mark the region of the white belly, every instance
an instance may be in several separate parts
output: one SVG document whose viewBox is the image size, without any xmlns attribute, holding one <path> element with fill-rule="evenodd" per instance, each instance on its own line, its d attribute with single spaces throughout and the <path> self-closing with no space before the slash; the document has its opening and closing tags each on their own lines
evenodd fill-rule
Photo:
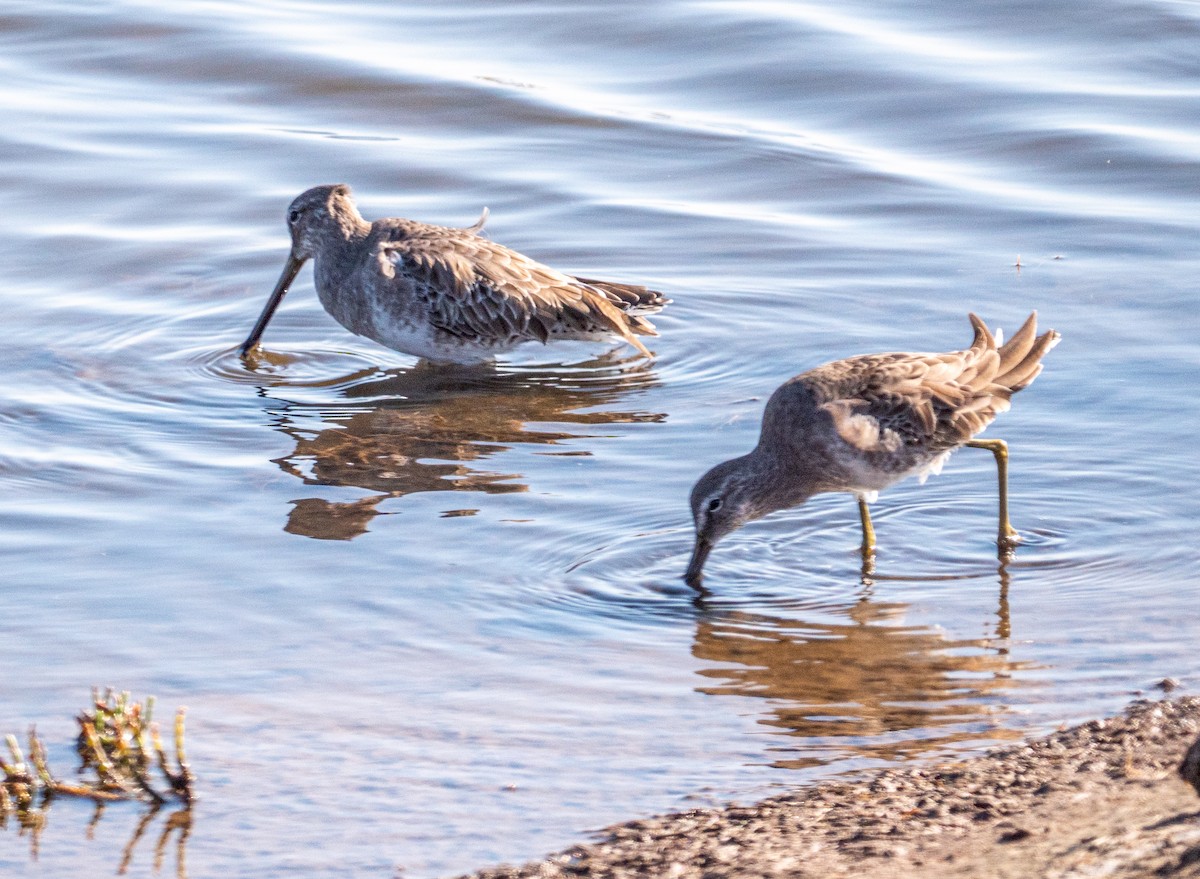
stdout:
<svg viewBox="0 0 1200 879">
<path fill-rule="evenodd" d="M 852 459 L 847 468 L 850 479 L 846 490 L 862 497 L 868 502 L 875 502 L 880 491 L 911 477 L 916 476 L 922 484 L 932 475 L 938 475 L 951 454 L 951 449 L 916 467 L 905 470 L 887 470 L 871 467 L 862 459 Z"/>
<path fill-rule="evenodd" d="M 386 347 L 411 355 L 436 361 L 464 364 L 479 363 L 513 348 L 518 343 L 484 345 L 468 340 L 459 340 L 426 323 L 411 323 L 398 320 L 383 309 L 375 308 L 372 312 L 372 318 L 370 330 L 361 334 Z"/>
</svg>

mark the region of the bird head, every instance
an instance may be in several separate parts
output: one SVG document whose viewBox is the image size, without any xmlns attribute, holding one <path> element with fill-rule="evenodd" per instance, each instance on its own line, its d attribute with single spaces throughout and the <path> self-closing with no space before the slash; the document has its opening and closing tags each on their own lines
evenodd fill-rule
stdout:
<svg viewBox="0 0 1200 879">
<path fill-rule="evenodd" d="M 321 246 L 339 237 L 347 241 L 356 234 L 363 234 L 372 228 L 359 213 L 353 202 L 349 187 L 343 184 L 333 184 L 314 187 L 302 193 L 293 200 L 287 212 L 287 222 L 292 241 L 291 250 L 281 274 L 251 333 L 239 348 L 240 355 L 246 359 L 257 346 L 267 325 L 305 262 L 316 254 Z"/>
<path fill-rule="evenodd" d="M 691 492 L 690 501 L 695 528 L 695 544 L 684 580 L 697 589 L 702 579 L 702 570 L 709 553 L 719 540 L 748 522 L 769 512 L 770 508 L 763 508 L 760 497 L 754 490 L 753 470 L 747 466 L 748 456 L 724 462 L 710 469 L 696 484 Z"/>
<path fill-rule="evenodd" d="M 289 206 L 287 213 L 287 222 L 292 241 L 291 257 L 301 263 L 315 255 L 321 244 L 339 237 L 347 239 L 367 224 L 354 204 L 350 188 L 344 184 L 316 186 L 298 195 Z"/>
</svg>

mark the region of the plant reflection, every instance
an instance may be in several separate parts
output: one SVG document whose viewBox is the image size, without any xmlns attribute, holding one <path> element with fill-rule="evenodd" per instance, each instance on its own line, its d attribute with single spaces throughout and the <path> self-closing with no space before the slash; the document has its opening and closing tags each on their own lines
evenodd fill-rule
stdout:
<svg viewBox="0 0 1200 879">
<path fill-rule="evenodd" d="M 154 845 L 153 870 L 154 874 L 161 874 L 173 834 L 175 838 L 175 879 L 187 879 L 186 858 L 186 847 L 191 830 L 192 816 L 190 808 L 184 807 L 170 812 L 166 817 Z M 48 823 L 48 818 L 55 796 L 40 797 L 38 804 L 31 801 L 7 810 L 0 810 L 0 829 L 7 829 L 10 817 L 15 819 L 19 834 L 29 838 L 31 860 L 37 861 L 40 853 L 41 839 Z M 158 804 L 149 804 L 145 809 L 123 849 L 117 871 L 117 875 L 127 875 L 139 844 L 163 808 Z M 105 803 L 96 803 L 87 828 L 87 838 L 91 841 L 107 807 Z"/>
<path fill-rule="evenodd" d="M 552 445 L 589 435 L 578 430 L 536 429 L 528 425 L 596 425 L 663 421 L 666 415 L 642 411 L 601 409 L 657 384 L 650 366 L 640 359 L 609 357 L 576 365 L 537 367 L 518 372 L 491 367 L 447 368 L 422 364 L 348 387 L 333 404 L 286 402 L 276 427 L 295 441 L 295 450 L 274 462 L 307 485 L 354 487 L 374 492 L 371 496 L 348 501 L 307 498 L 295 500 L 285 531 L 320 539 L 350 540 L 365 532 L 383 500 L 417 492 L 448 491 L 503 493 L 527 491 L 523 474 L 486 469 L 480 463 L 519 444 Z M 585 455 L 590 453 L 576 448 L 561 454 Z M 278 395 L 279 384 L 268 390 Z"/>
<path fill-rule="evenodd" d="M 153 867 L 155 874 L 160 873 L 165 859 L 165 854 L 172 832 L 179 831 L 176 840 L 176 879 L 186 879 L 186 845 L 191 829 L 191 809 L 179 809 L 169 814 L 166 818 L 155 845 Z M 141 818 L 123 852 L 122 860 L 118 869 L 118 875 L 125 875 L 132 861 L 135 848 L 147 829 L 151 825 L 159 810 L 159 806 L 152 806 Z M 93 823 L 99 818 L 99 809 Z"/>
<path fill-rule="evenodd" d="M 817 622 L 735 610 L 707 610 L 698 621 L 693 650 L 695 657 L 722 665 L 698 672 L 715 683 L 697 689 L 707 694 L 749 696 L 769 700 L 769 708 L 760 722 L 804 741 L 802 745 L 772 748 L 786 753 L 771 764 L 785 769 L 820 766 L 849 752 L 892 761 L 946 748 L 965 740 L 1016 738 L 1019 733 L 1001 728 L 997 720 L 1005 692 L 1019 685 L 1013 673 L 1031 667 L 1008 657 L 1006 572 L 1002 571 L 1001 603 L 995 638 L 953 640 L 939 630 L 902 624 L 908 604 L 873 600 L 868 593 L 854 603 L 813 608 Z"/>
</svg>

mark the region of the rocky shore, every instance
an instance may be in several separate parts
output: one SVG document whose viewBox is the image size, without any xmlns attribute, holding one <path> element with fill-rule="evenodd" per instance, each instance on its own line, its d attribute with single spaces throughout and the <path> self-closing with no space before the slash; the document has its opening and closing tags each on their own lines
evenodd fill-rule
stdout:
<svg viewBox="0 0 1200 879">
<path fill-rule="evenodd" d="M 753 806 L 695 810 L 608 827 L 598 842 L 578 845 L 542 861 L 480 870 L 471 879 L 525 879 L 529 877 L 662 877 L 666 879 L 748 879 L 752 877 L 974 877 L 1004 879 L 1087 877 L 1200 877 L 1200 798 L 1178 774 L 1181 762 L 1200 731 L 1200 697 L 1133 702 L 1124 713 L 951 764 L 882 770 L 857 781 L 834 781 L 765 800 Z"/>
</svg>

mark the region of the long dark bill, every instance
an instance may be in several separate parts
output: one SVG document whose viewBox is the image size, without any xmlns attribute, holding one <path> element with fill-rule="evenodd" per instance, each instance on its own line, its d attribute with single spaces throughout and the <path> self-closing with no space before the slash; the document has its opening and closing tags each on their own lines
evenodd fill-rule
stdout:
<svg viewBox="0 0 1200 879">
<path fill-rule="evenodd" d="M 705 562 L 713 547 L 713 543 L 705 538 L 697 536 L 691 559 L 683 579 L 692 588 L 699 589 L 703 578 L 702 571 Z"/>
<path fill-rule="evenodd" d="M 240 356 L 245 357 L 257 346 L 266 327 L 305 261 L 289 254 L 287 262 L 276 285 L 250 334 L 239 349 Z"/>
</svg>

